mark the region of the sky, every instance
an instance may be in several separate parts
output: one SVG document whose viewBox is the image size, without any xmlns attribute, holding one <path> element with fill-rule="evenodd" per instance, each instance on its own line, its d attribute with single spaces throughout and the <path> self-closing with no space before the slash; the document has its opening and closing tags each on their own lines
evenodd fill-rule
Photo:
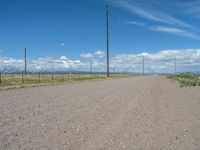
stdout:
<svg viewBox="0 0 200 150">
<path fill-rule="evenodd" d="M 71 66 L 76 69 L 88 70 L 89 62 L 93 60 L 93 66 L 96 67 L 96 71 L 105 71 L 105 65 L 106 36 L 105 7 L 105 0 L 18 0 L 0 0 L 0 61 L 1 63 L 0 70 L 7 70 L 18 69 L 23 70 L 23 57 L 24 48 L 27 47 L 28 61 L 28 68 L 30 71 L 51 70 L 62 70 L 69 69 Z M 145 58 L 145 67 L 150 72 L 173 72 L 174 60 L 176 57 L 178 66 L 178 71 L 200 71 L 200 28 L 200 1 L 198 0 L 141 0 L 109 0 L 109 12 L 110 50 L 111 68 L 117 67 L 119 71 L 123 71 L 128 68 L 131 71 L 141 71 L 141 60 L 144 55 Z"/>
</svg>

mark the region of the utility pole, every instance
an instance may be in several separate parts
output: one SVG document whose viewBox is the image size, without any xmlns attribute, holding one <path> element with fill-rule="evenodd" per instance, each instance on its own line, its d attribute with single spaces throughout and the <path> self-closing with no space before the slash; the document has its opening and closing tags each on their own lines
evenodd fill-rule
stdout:
<svg viewBox="0 0 200 150">
<path fill-rule="evenodd" d="M 165 73 L 168 74 L 167 66 L 165 64 Z"/>
<path fill-rule="evenodd" d="M 72 67 L 70 63 L 70 80 L 72 77 Z"/>
<path fill-rule="evenodd" d="M 149 76 L 151 73 L 151 66 L 149 65 L 148 67 L 149 71 Z"/>
<path fill-rule="evenodd" d="M 0 87 L 2 84 L 2 73 L 0 71 Z"/>
<path fill-rule="evenodd" d="M 24 73 L 27 74 L 27 52 L 25 47 L 24 54 L 24 65 L 25 69 L 24 67 Z"/>
<path fill-rule="evenodd" d="M 93 72 L 93 63 L 94 62 L 90 61 L 90 74 L 94 73 Z"/>
<path fill-rule="evenodd" d="M 107 1 L 106 4 L 106 35 L 107 49 L 107 77 L 109 77 L 110 76 L 109 71 L 109 6 Z"/>
<path fill-rule="evenodd" d="M 174 65 L 174 69 L 176 75 L 177 72 L 177 60 L 175 56 Z"/>
<path fill-rule="evenodd" d="M 144 55 L 142 59 L 143 59 L 143 76 L 144 74 Z"/>
</svg>

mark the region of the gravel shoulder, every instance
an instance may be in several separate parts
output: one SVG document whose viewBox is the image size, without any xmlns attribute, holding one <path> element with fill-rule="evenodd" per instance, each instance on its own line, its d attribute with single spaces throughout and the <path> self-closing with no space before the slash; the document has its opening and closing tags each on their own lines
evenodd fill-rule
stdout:
<svg viewBox="0 0 200 150">
<path fill-rule="evenodd" d="M 176 82 L 161 76 L 142 76 L 138 77 L 134 77 L 118 79 L 97 81 L 91 81 L 79 83 L 66 84 L 51 86 L 17 89 L 0 91 L 0 150 L 32 149 L 57 150 L 121 150 L 125 149 L 130 150 L 167 150 L 171 149 L 178 150 L 199 150 L 200 146 L 200 87 L 194 87 L 180 88 Z"/>
</svg>

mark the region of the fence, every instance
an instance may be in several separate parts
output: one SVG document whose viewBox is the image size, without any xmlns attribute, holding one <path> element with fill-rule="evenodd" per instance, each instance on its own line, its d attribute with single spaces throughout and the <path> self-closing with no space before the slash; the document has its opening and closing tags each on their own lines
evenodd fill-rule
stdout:
<svg viewBox="0 0 200 150">
<path fill-rule="evenodd" d="M 29 50 L 27 54 L 26 49 L 23 51 L 19 50 L 16 54 L 8 57 L 2 56 L 0 54 L 0 86 L 8 86 L 25 84 L 29 84 L 63 82 L 79 80 L 83 80 L 97 78 L 105 78 L 106 67 L 106 63 L 104 59 L 97 60 L 89 59 L 85 59 L 81 61 L 73 61 L 64 56 L 59 58 L 47 57 L 42 58 L 38 56 L 34 58 L 30 58 L 33 54 Z M 165 56 L 164 53 L 160 53 L 149 55 L 119 55 L 110 59 L 110 73 L 113 74 L 113 77 L 127 74 L 169 74 L 183 72 L 190 72 L 199 73 L 200 61 L 200 55 L 198 55 L 197 51 L 186 50 L 175 55 Z"/>
<path fill-rule="evenodd" d="M 107 76 L 103 73 L 71 73 L 61 72 L 43 73 L 29 73 L 25 74 L 24 72 L 20 73 L 14 73 L 16 74 L 10 73 L 0 73 L 0 86 L 4 87 L 5 86 L 13 86 L 29 84 L 40 84 L 55 83 L 68 82 L 85 80 L 98 79 L 105 79 L 106 77 Z M 126 76 L 130 76 L 130 73 L 129 75 L 119 74 L 111 74 L 111 78 Z"/>
</svg>

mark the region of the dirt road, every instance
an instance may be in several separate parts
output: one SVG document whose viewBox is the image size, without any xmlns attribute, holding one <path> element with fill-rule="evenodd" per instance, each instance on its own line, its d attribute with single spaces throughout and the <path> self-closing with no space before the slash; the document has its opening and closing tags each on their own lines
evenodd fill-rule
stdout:
<svg viewBox="0 0 200 150">
<path fill-rule="evenodd" d="M 0 91 L 0 150 L 11 150 L 24 149 L 29 150 L 33 149 L 52 150 L 121 150 L 125 149 L 130 150 L 200 150 L 200 88 L 181 88 L 173 81 L 160 76 L 147 76 L 145 77 L 138 77 L 98 81 L 92 81 L 62 85 L 43 87 L 28 88 L 4 91 Z"/>
</svg>

